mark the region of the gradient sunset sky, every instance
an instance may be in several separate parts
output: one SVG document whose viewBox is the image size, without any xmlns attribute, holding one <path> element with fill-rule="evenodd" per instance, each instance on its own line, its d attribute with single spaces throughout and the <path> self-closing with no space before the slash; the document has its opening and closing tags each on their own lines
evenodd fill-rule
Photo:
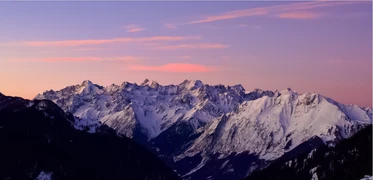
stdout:
<svg viewBox="0 0 373 180">
<path fill-rule="evenodd" d="M 106 86 L 113 83 L 120 84 L 125 81 L 140 83 L 146 78 L 156 81 L 163 85 L 180 83 L 186 79 L 198 79 L 207 84 L 220 84 L 229 85 L 242 84 L 246 90 L 260 89 L 267 90 L 280 90 L 289 87 L 300 93 L 309 92 L 318 92 L 339 102 L 364 106 L 372 106 L 372 2 L 260 2 L 248 1 L 246 2 L 0 2 L 0 92 L 6 95 L 19 96 L 31 99 L 37 94 L 50 89 L 58 90 L 69 85 L 79 84 L 84 80 L 89 79 L 94 83 Z"/>
</svg>

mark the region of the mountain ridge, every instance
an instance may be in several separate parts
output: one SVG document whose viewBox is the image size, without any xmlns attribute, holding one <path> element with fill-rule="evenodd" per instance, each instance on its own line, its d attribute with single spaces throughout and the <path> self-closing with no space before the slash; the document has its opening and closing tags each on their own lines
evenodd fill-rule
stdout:
<svg viewBox="0 0 373 180">
<path fill-rule="evenodd" d="M 131 85 L 144 86 L 148 86 L 154 88 L 158 86 L 177 86 L 182 84 L 186 82 L 199 82 L 205 85 L 214 86 L 222 86 L 226 88 L 236 88 L 238 87 L 244 91 L 248 93 L 253 92 L 269 92 L 274 93 L 284 91 L 292 91 L 299 94 L 300 95 L 310 93 L 316 93 L 326 97 L 328 97 L 320 93 L 314 91 L 312 92 L 307 92 L 299 93 L 291 88 L 290 87 L 282 89 L 270 90 L 266 90 L 259 88 L 254 88 L 253 90 L 249 90 L 249 91 L 244 88 L 242 84 L 229 85 L 217 84 L 212 85 L 208 84 L 204 84 L 201 80 L 191 79 L 186 79 L 182 82 L 178 84 L 159 84 L 157 81 L 148 79 L 149 78 L 145 78 L 143 82 L 139 84 L 135 82 L 123 81 L 122 83 L 118 84 L 113 83 L 109 85 L 105 86 L 102 86 L 94 83 L 90 80 L 87 79 L 82 81 L 83 82 L 72 85 L 67 86 L 61 89 L 69 88 L 67 87 L 73 87 L 79 85 L 90 84 L 96 86 L 100 88 L 105 88 L 113 86 L 119 86 L 121 87 L 129 84 Z M 357 106 L 361 108 L 367 109 L 371 109 L 373 107 L 371 106 L 363 106 L 352 103 L 340 103 L 342 104 L 350 106 Z M 41 93 L 38 94 L 32 98 L 30 99 L 34 99 L 38 97 L 38 96 L 51 91 L 55 91 L 57 90 L 49 89 L 51 90 L 46 90 Z M 329 97 L 327 98 L 332 99 L 334 102 L 335 100 Z M 155 87 L 152 87 L 153 82 L 154 84 Z M 335 101 L 339 103 L 341 102 L 337 101 Z"/>
<path fill-rule="evenodd" d="M 147 79 L 139 85 L 135 83 L 124 82 L 120 85 L 113 84 L 105 87 L 94 84 L 90 81 L 85 81 L 81 84 L 70 86 L 58 91 L 47 91 L 37 95 L 34 99 L 50 99 L 66 111 L 72 113 L 78 120 L 74 126 L 79 129 L 86 129 L 93 134 L 101 124 L 105 124 L 113 129 L 121 136 L 129 137 L 151 149 L 178 171 L 184 172 L 184 179 L 205 179 L 211 175 L 199 172 L 204 171 L 213 172 L 220 169 L 210 162 L 218 162 L 227 174 L 240 174 L 242 179 L 253 170 L 245 170 L 237 168 L 237 163 L 242 163 L 233 159 L 239 156 L 244 156 L 254 163 L 250 168 L 263 166 L 262 160 L 268 162 L 277 158 L 314 136 L 319 136 L 327 145 L 333 145 L 343 139 L 348 138 L 368 124 L 372 124 L 372 108 L 366 108 L 353 105 L 346 105 L 317 93 L 298 93 L 289 88 L 277 91 L 265 91 L 258 89 L 247 91 L 240 85 L 229 86 L 204 84 L 199 80 L 185 80 L 178 85 L 169 85 L 163 86 L 156 82 Z M 182 162 L 190 158 L 194 163 L 188 165 Z M 200 173 L 199 177 L 192 175 Z M 235 162 L 230 165 L 229 161 Z"/>
</svg>

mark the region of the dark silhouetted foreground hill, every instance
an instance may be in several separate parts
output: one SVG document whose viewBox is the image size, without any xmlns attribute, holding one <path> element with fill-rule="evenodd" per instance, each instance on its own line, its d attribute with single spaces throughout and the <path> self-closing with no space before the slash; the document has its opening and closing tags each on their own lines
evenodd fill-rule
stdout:
<svg viewBox="0 0 373 180">
<path fill-rule="evenodd" d="M 91 134 L 86 132 L 76 130 L 72 126 L 74 119 L 71 114 L 67 114 L 51 101 L 47 100 L 38 100 L 30 101 L 15 97 L 9 97 L 5 96 L 0 93 L 0 179 L 14 180 L 31 179 L 51 179 L 55 180 L 62 179 L 87 179 L 91 180 L 96 179 L 103 179 L 114 180 L 118 179 L 127 180 L 175 180 L 179 179 L 178 175 L 170 169 L 160 160 L 141 146 L 126 138 L 120 138 L 112 131 L 104 126 L 99 129 L 100 133 Z"/>
</svg>

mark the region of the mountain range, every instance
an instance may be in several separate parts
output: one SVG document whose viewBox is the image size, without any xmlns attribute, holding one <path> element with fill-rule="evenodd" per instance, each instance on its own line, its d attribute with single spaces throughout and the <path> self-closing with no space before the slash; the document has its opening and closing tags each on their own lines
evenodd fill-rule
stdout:
<svg viewBox="0 0 373 180">
<path fill-rule="evenodd" d="M 349 138 L 372 123 L 372 108 L 343 104 L 317 93 L 298 93 L 289 88 L 277 91 L 265 91 L 258 89 L 247 91 L 240 85 L 230 86 L 205 84 L 198 80 L 186 80 L 177 85 L 161 85 L 156 82 L 146 79 L 140 84 L 125 82 L 119 85 L 113 84 L 105 87 L 95 84 L 88 80 L 76 85 L 69 86 L 60 90 L 49 90 L 37 95 L 34 100 L 47 99 L 53 101 L 64 111 L 74 116 L 73 126 L 78 130 L 94 134 L 98 134 L 102 126 L 109 127 L 120 137 L 129 138 L 144 146 L 155 154 L 178 173 L 185 180 L 206 180 L 241 179 L 249 175 L 253 172 L 267 167 L 281 157 L 288 156 L 298 156 L 323 145 L 327 147 L 333 147 L 340 142 Z"/>
</svg>

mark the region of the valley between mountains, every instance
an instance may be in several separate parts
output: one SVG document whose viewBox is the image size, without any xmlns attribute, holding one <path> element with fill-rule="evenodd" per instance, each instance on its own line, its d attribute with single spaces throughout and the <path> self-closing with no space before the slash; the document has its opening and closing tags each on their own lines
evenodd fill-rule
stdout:
<svg viewBox="0 0 373 180">
<path fill-rule="evenodd" d="M 362 107 L 355 105 L 346 105 L 317 93 L 306 93 L 300 94 L 290 89 L 275 91 L 266 91 L 258 89 L 247 91 L 240 85 L 230 86 L 205 84 L 198 80 L 186 80 L 177 85 L 161 85 L 156 82 L 147 79 L 141 84 L 125 82 L 119 85 L 112 84 L 106 87 L 95 84 L 88 80 L 76 85 L 72 85 L 60 90 L 49 90 L 37 95 L 34 100 L 47 99 L 53 101 L 64 111 L 74 116 L 73 127 L 78 130 L 94 134 L 100 133 L 100 127 L 106 126 L 113 130 L 117 136 L 129 138 L 145 147 L 159 157 L 183 179 L 188 180 L 236 180 L 245 178 L 253 172 L 265 168 L 277 159 L 291 153 L 291 157 L 310 152 L 322 145 L 333 147 L 340 142 L 351 137 L 358 132 L 372 124 L 372 108 Z"/>
</svg>

